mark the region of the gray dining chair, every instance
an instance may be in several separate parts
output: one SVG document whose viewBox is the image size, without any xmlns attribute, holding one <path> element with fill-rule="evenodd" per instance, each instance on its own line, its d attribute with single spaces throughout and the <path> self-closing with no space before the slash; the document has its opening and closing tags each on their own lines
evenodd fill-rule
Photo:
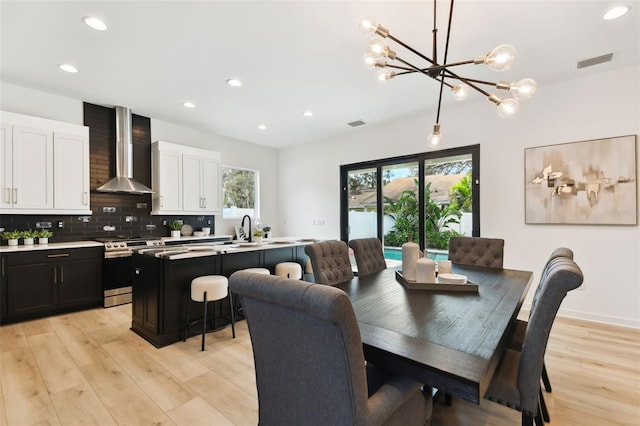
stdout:
<svg viewBox="0 0 640 426">
<path fill-rule="evenodd" d="M 560 305 L 568 292 L 580 286 L 583 281 L 583 273 L 574 261 L 566 257 L 559 257 L 550 262 L 548 273 L 541 282 L 537 301 L 532 308 L 530 317 L 526 328 L 524 340 L 521 351 L 506 348 L 484 397 L 521 412 L 523 426 L 532 426 L 534 421 L 537 426 L 543 426 L 541 402 L 542 392 L 540 385 L 540 380 L 546 347 L 548 342 L 549 334 Z"/>
<path fill-rule="evenodd" d="M 360 276 L 365 276 L 383 270 L 387 268 L 386 262 L 384 256 L 382 244 L 378 238 L 363 238 L 350 240 L 348 245 L 353 249 L 354 255 L 356 261 L 358 274 Z"/>
<path fill-rule="evenodd" d="M 260 426 L 281 425 L 425 425 L 431 420 L 432 404 L 430 389 L 421 390 L 421 384 L 405 377 L 391 376 L 365 363 L 359 327 L 349 297 L 342 290 L 329 286 L 316 285 L 288 278 L 237 271 L 229 277 L 230 290 L 240 298 L 244 309 L 253 348 L 259 408 L 259 422 Z"/>
<path fill-rule="evenodd" d="M 337 241 L 326 241 L 310 244 L 305 247 L 305 253 L 310 257 L 315 283 L 331 285 L 350 280 L 354 277 L 347 244 L 343 241 Z"/>
<path fill-rule="evenodd" d="M 451 237 L 449 244 L 449 254 L 448 258 L 455 264 L 478 266 L 501 269 L 503 268 L 504 248 L 504 239 L 476 237 Z"/>
<path fill-rule="evenodd" d="M 507 346 L 515 350 L 521 351 L 527 326 L 527 321 L 516 319 L 513 326 L 513 330 L 509 336 L 509 341 Z M 550 266 L 553 260 L 559 258 L 564 257 L 572 260 L 574 255 L 571 249 L 563 247 L 559 247 L 554 250 L 549 257 L 542 271 L 540 282 L 548 275 Z M 542 380 L 546 391 L 551 393 L 552 389 L 545 363 L 543 363 L 542 376 Z M 541 285 L 538 285 L 533 298 L 531 309 L 532 310 L 537 301 L 541 289 Z M 545 420 L 548 421 L 547 417 Z"/>
</svg>

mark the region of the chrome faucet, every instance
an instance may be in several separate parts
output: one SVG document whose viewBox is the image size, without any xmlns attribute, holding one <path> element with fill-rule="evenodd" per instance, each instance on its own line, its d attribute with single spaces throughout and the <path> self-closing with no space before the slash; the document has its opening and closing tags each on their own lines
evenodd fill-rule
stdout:
<svg viewBox="0 0 640 426">
<path fill-rule="evenodd" d="M 248 215 L 244 215 L 242 219 L 241 225 L 244 229 L 245 219 L 248 219 L 249 223 L 248 240 L 246 241 L 251 242 L 252 242 L 252 232 L 251 217 Z"/>
</svg>

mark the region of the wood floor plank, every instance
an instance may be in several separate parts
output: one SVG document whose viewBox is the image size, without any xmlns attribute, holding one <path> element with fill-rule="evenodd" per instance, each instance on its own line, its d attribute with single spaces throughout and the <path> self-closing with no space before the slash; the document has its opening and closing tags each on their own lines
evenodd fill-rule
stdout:
<svg viewBox="0 0 640 426">
<path fill-rule="evenodd" d="M 182 425 L 214 424 L 255 425 L 259 416 L 251 342 L 245 320 L 237 324 L 237 339 L 232 339 L 230 327 L 207 335 L 206 351 L 200 351 L 200 336 L 160 349 L 155 348 L 131 330 L 131 305 L 124 305 L 108 309 L 97 309 L 0 327 L 0 425 L 21 426 L 28 424 L 99 424 L 135 425 L 151 424 Z M 637 425 L 640 418 L 640 330 L 630 329 L 558 317 L 553 327 L 545 358 L 554 392 L 545 395 L 553 425 L 566 426 Z M 434 407 L 433 426 L 508 426 L 520 424 L 520 413 L 484 399 L 479 406 L 454 398 L 453 406 L 447 407 L 440 402 Z"/>
<path fill-rule="evenodd" d="M 211 425 L 222 426 L 232 426 L 235 424 L 202 398 L 199 396 L 169 411 L 168 414 L 177 425 L 192 426 L 207 426 Z"/>
<path fill-rule="evenodd" d="M 50 424 L 54 425 L 60 424 L 54 407 L 33 355 L 28 347 L 0 353 L 0 379 L 6 392 L 3 392 L 8 425 Z"/>
<path fill-rule="evenodd" d="M 45 333 L 36 335 L 28 338 L 33 353 L 41 375 L 47 388 L 50 393 L 55 393 L 76 386 L 86 383 L 86 380 L 71 357 L 65 346 L 57 335 L 52 333 Z"/>
<path fill-rule="evenodd" d="M 93 389 L 117 424 L 122 425 L 152 424 L 157 425 L 168 425 L 173 423 L 170 419 L 132 379 L 123 370 L 112 358 L 106 358 L 80 367 Z"/>
<path fill-rule="evenodd" d="M 64 390 L 51 395 L 57 413 L 60 420 L 63 425 L 99 425 L 101 426 L 116 425 L 115 421 L 89 384 L 86 382 L 80 385 L 68 388 Z"/>
</svg>

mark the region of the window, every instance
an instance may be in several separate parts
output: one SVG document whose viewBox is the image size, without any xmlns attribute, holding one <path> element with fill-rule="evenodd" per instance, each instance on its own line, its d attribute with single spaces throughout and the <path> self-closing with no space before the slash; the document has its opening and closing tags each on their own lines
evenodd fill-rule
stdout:
<svg viewBox="0 0 640 426">
<path fill-rule="evenodd" d="M 259 174 L 257 170 L 252 170 L 229 166 L 223 166 L 222 171 L 223 197 L 223 219 L 233 219 L 240 218 L 246 215 L 253 217 L 259 217 Z"/>
<path fill-rule="evenodd" d="M 397 157 L 341 166 L 342 197 L 341 202 L 341 238 L 345 241 L 356 238 L 377 237 L 383 242 L 385 257 L 389 259 L 400 259 L 400 246 L 410 238 L 435 256 L 445 255 L 450 237 L 458 235 L 479 236 L 479 145 Z"/>
</svg>

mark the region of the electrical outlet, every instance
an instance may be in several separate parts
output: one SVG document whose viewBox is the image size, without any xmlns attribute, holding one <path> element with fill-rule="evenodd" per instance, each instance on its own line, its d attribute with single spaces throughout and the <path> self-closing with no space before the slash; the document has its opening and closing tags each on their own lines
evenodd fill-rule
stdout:
<svg viewBox="0 0 640 426">
<path fill-rule="evenodd" d="M 314 225 L 318 225 L 320 226 L 325 225 L 325 220 L 323 219 L 314 219 L 313 222 Z"/>
<path fill-rule="evenodd" d="M 167 221 L 165 220 L 163 220 L 162 223 L 163 226 L 167 226 Z"/>
<path fill-rule="evenodd" d="M 57 221 L 57 228 L 64 228 L 64 221 Z"/>
<path fill-rule="evenodd" d="M 103 213 L 115 213 L 116 211 L 116 207 L 103 207 Z"/>
<path fill-rule="evenodd" d="M 47 229 L 52 228 L 52 222 L 36 222 L 36 228 L 41 229 Z"/>
</svg>

